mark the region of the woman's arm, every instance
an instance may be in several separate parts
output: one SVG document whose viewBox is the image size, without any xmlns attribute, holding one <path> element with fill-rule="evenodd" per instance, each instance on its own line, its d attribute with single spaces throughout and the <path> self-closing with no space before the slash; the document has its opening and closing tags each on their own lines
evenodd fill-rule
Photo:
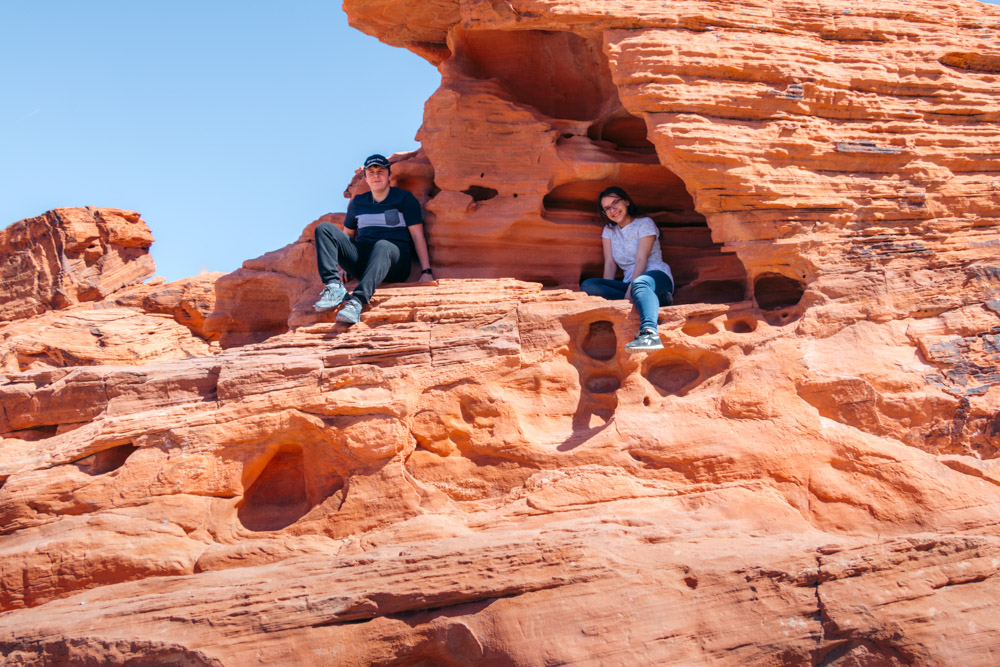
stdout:
<svg viewBox="0 0 1000 667">
<path fill-rule="evenodd" d="M 618 268 L 613 258 L 612 248 L 610 239 L 602 238 L 603 246 L 604 263 L 603 278 L 610 280 L 614 279 Z"/>
<path fill-rule="evenodd" d="M 423 224 L 416 224 L 408 227 L 420 265 L 422 270 L 431 268 L 427 246 L 423 228 Z M 433 281 L 435 279 L 433 274 L 421 273 L 419 280 L 423 282 Z"/>
<path fill-rule="evenodd" d="M 641 237 L 638 244 L 632 276 L 633 281 L 645 272 L 646 266 L 654 243 L 658 238 L 654 235 Z M 631 282 L 626 292 L 626 299 L 631 299 Z"/>
</svg>

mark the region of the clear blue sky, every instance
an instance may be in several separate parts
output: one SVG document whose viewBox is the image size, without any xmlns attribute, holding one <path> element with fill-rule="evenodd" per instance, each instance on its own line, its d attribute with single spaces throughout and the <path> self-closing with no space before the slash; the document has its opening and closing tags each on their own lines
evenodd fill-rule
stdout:
<svg viewBox="0 0 1000 667">
<path fill-rule="evenodd" d="M 390 153 L 418 148 L 414 136 L 421 123 L 424 103 L 441 82 L 436 68 L 410 52 L 388 46 L 349 27 L 337 0 L 59 0 L 0 0 L 0 227 L 63 206 L 99 206 L 139 210 L 157 239 L 151 249 L 160 275 L 172 280 L 206 271 L 234 271 L 244 261 L 294 241 L 306 224 L 325 213 L 347 209 L 342 193 L 357 166 L 372 152 Z"/>
<path fill-rule="evenodd" d="M 336 0 L 0 0 L 0 227 L 56 207 L 91 205 L 139 210 L 157 238 L 152 250 L 160 274 L 171 280 L 208 270 L 232 271 L 244 261 L 294 241 L 307 223 L 327 212 L 346 210 L 342 193 L 356 166 L 371 152 L 389 153 L 413 149 L 425 102 L 440 83 L 435 68 L 406 50 L 389 47 L 349 27 Z"/>
</svg>

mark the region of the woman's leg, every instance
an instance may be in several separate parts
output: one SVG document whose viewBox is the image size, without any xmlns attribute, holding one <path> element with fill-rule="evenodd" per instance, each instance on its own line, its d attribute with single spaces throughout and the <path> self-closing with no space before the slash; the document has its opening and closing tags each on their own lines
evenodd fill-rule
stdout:
<svg viewBox="0 0 1000 667">
<path fill-rule="evenodd" d="M 645 273 L 633 280 L 631 293 L 640 317 L 640 331 L 649 329 L 657 331 L 657 318 L 661 300 L 665 300 L 666 295 L 671 294 L 673 286 L 669 276 L 661 271 L 653 270 Z"/>
<path fill-rule="evenodd" d="M 628 286 L 625 282 L 600 278 L 591 278 L 584 281 L 581 285 L 582 291 L 591 296 L 596 296 L 611 300 L 619 300 L 624 299 Z"/>
</svg>

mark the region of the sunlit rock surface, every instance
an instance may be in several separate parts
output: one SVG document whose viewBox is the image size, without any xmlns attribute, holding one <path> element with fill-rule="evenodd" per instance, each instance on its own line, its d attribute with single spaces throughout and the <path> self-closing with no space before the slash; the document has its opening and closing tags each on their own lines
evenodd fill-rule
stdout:
<svg viewBox="0 0 1000 667">
<path fill-rule="evenodd" d="M 973 2 L 806 3 L 512 2 L 346 2 L 354 26 L 425 56 L 442 70 L 442 86 L 427 103 L 419 153 L 394 156 L 393 177 L 423 200 L 438 282 L 381 288 L 359 324 L 347 329 L 311 309 L 319 290 L 310 223 L 293 242 L 230 273 L 156 285 L 146 250 L 100 264 L 119 281 L 61 301 L 55 285 L 101 284 L 96 247 L 90 265 L 38 240 L 14 245 L 18 223 L 5 231 L 0 452 L 0 654 L 8 664 L 469 664 L 994 665 L 1000 652 L 1000 468 L 999 51 L 1000 10 Z M 660 310 L 661 351 L 627 356 L 622 349 L 639 324 L 630 305 L 584 296 L 574 286 L 600 269 L 600 241 L 593 197 L 607 184 L 623 185 L 662 227 L 664 255 L 679 279 L 678 305 Z M 47 234 L 84 241 L 76 220 L 97 220 L 89 208 L 45 214 Z M 36 284 L 12 269 L 13 256 L 45 268 Z"/>
</svg>

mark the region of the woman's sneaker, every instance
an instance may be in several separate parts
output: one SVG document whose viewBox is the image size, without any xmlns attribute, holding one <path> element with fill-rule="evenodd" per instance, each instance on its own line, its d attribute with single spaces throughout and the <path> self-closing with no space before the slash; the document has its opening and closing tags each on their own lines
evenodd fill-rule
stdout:
<svg viewBox="0 0 1000 667">
<path fill-rule="evenodd" d="M 662 349 L 663 345 L 656 330 L 650 329 L 644 329 L 639 332 L 633 341 L 625 345 L 625 349 L 630 352 Z"/>
<path fill-rule="evenodd" d="M 346 298 L 347 291 L 339 280 L 327 283 L 322 291 L 319 299 L 314 305 L 314 309 L 319 312 L 325 311 L 333 308 L 339 305 Z"/>
<path fill-rule="evenodd" d="M 361 302 L 356 298 L 352 297 L 346 301 L 341 309 L 336 316 L 336 321 L 343 324 L 352 325 L 359 321 L 362 308 Z"/>
</svg>

